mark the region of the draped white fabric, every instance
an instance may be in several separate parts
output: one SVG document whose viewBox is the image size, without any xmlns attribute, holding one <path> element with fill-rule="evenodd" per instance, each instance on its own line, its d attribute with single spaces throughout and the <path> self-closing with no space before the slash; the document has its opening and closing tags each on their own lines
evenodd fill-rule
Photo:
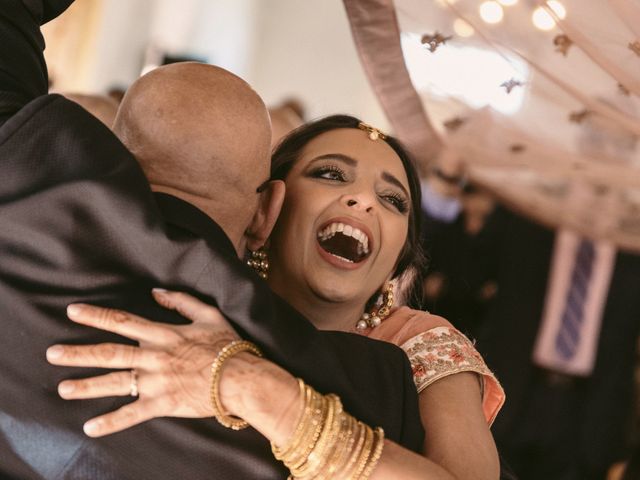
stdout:
<svg viewBox="0 0 640 480">
<path fill-rule="evenodd" d="M 383 3 L 395 8 L 404 60 L 414 88 L 423 104 L 428 120 L 442 138 L 436 140 L 429 130 L 423 134 L 436 143 L 444 142 L 459 153 L 472 179 L 488 188 L 505 201 L 534 219 L 554 227 L 565 226 L 593 238 L 610 239 L 622 249 L 640 251 L 640 44 L 640 0 L 560 0 L 561 6 L 552 0 L 520 0 L 508 7 L 491 1 L 490 13 L 502 12 L 502 21 L 490 23 L 481 17 L 479 0 L 397 0 L 387 2 L 367 2 L 373 10 Z M 398 134 L 402 136 L 402 113 L 382 102 Z M 533 16 L 537 18 L 548 31 L 534 27 Z M 389 60 L 382 54 L 374 62 L 384 63 Z M 374 87 L 380 80 L 369 75 Z M 358 33 L 352 19 L 352 28 L 357 39 Z"/>
</svg>

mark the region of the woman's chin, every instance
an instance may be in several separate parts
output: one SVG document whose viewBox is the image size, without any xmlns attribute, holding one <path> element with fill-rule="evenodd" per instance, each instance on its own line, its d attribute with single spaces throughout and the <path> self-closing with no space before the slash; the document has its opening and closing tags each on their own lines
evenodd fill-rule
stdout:
<svg viewBox="0 0 640 480">
<path fill-rule="evenodd" d="M 326 302 L 335 303 L 341 303 L 357 301 L 362 301 L 362 299 L 367 297 L 360 291 L 354 289 L 352 284 L 348 285 L 338 282 L 327 282 L 325 283 L 318 283 L 310 285 L 312 293 L 319 299 Z"/>
</svg>

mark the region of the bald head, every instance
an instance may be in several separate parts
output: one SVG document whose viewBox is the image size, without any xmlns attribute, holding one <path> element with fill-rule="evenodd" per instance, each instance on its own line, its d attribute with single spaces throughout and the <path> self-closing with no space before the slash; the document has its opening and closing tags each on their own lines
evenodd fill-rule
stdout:
<svg viewBox="0 0 640 480">
<path fill-rule="evenodd" d="M 240 78 L 221 68 L 198 63 L 178 63 L 156 69 L 137 80 L 128 90 L 122 102 L 114 124 L 114 132 L 136 157 L 154 189 L 171 193 L 197 206 L 215 219 L 235 244 L 251 219 L 257 200 L 255 190 L 269 175 L 271 130 L 267 110 L 259 96 Z"/>
</svg>

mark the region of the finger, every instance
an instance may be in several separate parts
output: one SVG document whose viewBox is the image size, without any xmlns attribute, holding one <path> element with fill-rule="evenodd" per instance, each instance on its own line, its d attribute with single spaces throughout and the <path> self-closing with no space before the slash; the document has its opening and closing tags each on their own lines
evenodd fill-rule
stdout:
<svg viewBox="0 0 640 480">
<path fill-rule="evenodd" d="M 204 303 L 192 296 L 183 292 L 175 292 L 162 289 L 153 289 L 152 294 L 158 303 L 162 306 L 168 309 L 175 310 L 185 317 L 193 321 L 197 321 L 209 323 L 215 325 L 227 324 L 226 320 L 217 308 Z"/>
<path fill-rule="evenodd" d="M 86 422 L 83 427 L 85 434 L 91 437 L 99 437 L 118 432 L 154 418 L 161 416 L 159 409 L 159 402 L 150 399 L 148 400 L 139 399 L 114 411 L 92 419 Z"/>
<path fill-rule="evenodd" d="M 116 396 L 127 396 L 131 394 L 132 379 L 132 372 L 128 370 L 126 371 L 114 372 L 104 375 L 76 380 L 65 380 L 58 385 L 58 392 L 63 399 L 86 399 Z"/>
<path fill-rule="evenodd" d="M 104 344 L 84 345 L 79 346 L 73 345 L 54 345 L 47 350 L 47 359 L 50 363 L 55 365 L 85 367 L 112 368 L 138 368 L 152 370 L 160 364 L 160 352 L 148 350 L 133 346 L 111 343 L 102 343 Z"/>
<path fill-rule="evenodd" d="M 115 333 L 138 341 L 149 342 L 158 342 L 162 340 L 173 333 L 172 326 L 148 320 L 141 317 L 124 311 L 113 309 L 100 307 L 84 304 L 72 304 L 67 307 L 67 315 L 74 322 Z"/>
</svg>

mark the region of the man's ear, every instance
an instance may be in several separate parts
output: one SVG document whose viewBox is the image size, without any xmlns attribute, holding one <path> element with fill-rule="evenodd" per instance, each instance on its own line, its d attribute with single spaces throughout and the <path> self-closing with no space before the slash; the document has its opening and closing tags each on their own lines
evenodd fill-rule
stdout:
<svg viewBox="0 0 640 480">
<path fill-rule="evenodd" d="M 281 180 L 274 180 L 267 183 L 260 195 L 257 210 L 249 226 L 246 231 L 247 247 L 249 250 L 254 251 L 264 246 L 273 229 L 281 210 L 285 195 L 285 183 Z"/>
</svg>

